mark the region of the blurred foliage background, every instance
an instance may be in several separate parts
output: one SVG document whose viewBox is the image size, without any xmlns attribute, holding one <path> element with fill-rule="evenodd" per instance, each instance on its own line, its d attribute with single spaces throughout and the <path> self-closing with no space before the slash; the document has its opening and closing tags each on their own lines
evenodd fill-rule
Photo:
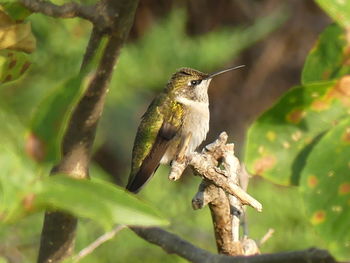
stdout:
<svg viewBox="0 0 350 263">
<path fill-rule="evenodd" d="M 227 131 L 231 141 L 235 143 L 237 154 L 243 159 L 246 129 L 260 113 L 270 107 L 276 99 L 294 85 L 299 84 L 302 68 L 308 53 L 324 29 L 331 21 L 314 1 L 244 0 L 197 1 L 143 0 L 139 4 L 134 25 L 127 44 L 123 49 L 111 83 L 105 110 L 100 124 L 93 158 L 92 177 L 124 186 L 127 180 L 133 140 L 139 120 L 154 95 L 162 89 L 170 76 L 178 67 L 186 66 L 209 72 L 234 65 L 245 64 L 246 68 L 216 79 L 212 82 L 209 92 L 211 116 L 210 130 L 206 142 L 210 142 L 222 131 Z M 25 19 L 32 24 L 32 33 L 36 40 L 36 50 L 20 61 L 31 61 L 31 66 L 19 80 L 7 82 L 0 86 L 0 144 L 2 148 L 0 155 L 1 176 L 0 201 L 8 207 L 12 201 L 12 211 L 16 211 L 16 205 L 30 203 L 30 188 L 41 188 L 36 182 L 47 175 L 51 166 L 59 157 L 54 153 L 48 157 L 36 152 L 38 142 L 33 131 L 47 131 L 49 126 L 55 127 L 52 118 L 36 117 L 44 111 L 57 111 L 56 104 L 63 115 L 70 113 L 75 94 L 63 97 L 55 104 L 51 99 L 59 94 L 67 94 L 67 83 L 82 81 L 76 79 L 91 29 L 90 23 L 77 19 L 64 20 L 51 18 L 38 14 L 34 14 Z M 313 246 L 327 249 L 327 242 L 322 240 L 309 223 L 300 192 L 295 186 L 279 186 L 259 177 L 255 177 L 250 181 L 249 192 L 264 205 L 263 213 L 259 214 L 248 208 L 247 223 L 250 237 L 258 240 L 271 228 L 276 229 L 273 236 L 261 249 L 263 253 L 301 249 Z M 172 183 L 167 180 L 167 167 L 161 167 L 154 178 L 138 196 L 154 205 L 170 222 L 167 228 L 202 248 L 216 252 L 209 210 L 193 211 L 190 202 L 201 180 L 190 175 L 185 176 L 178 182 Z M 165 254 L 160 248 L 150 245 L 126 229 L 86 258 L 81 262 L 185 262 L 175 255 Z M 0 262 L 34 262 L 39 244 L 42 214 L 34 213 L 29 216 L 9 223 L 0 228 Z M 94 220 L 82 219 L 79 225 L 76 252 L 85 247 L 106 230 Z M 98 193 L 90 192 L 93 198 L 100 198 Z M 58 127 L 54 140 L 60 139 Z M 0 209 L 0 220 L 5 218 Z M 39 164 L 30 158 L 43 161 Z"/>
</svg>

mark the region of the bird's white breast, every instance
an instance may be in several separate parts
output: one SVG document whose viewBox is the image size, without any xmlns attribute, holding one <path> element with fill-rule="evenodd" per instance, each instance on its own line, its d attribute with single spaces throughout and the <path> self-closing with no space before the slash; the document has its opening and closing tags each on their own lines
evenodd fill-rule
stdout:
<svg viewBox="0 0 350 263">
<path fill-rule="evenodd" d="M 188 145 L 187 155 L 188 154 L 196 150 L 197 147 L 205 140 L 207 133 L 209 129 L 209 107 L 208 102 L 203 102 L 195 101 L 185 98 L 181 97 L 176 99 L 178 102 L 185 106 L 185 113 L 182 126 L 181 131 L 178 136 L 183 138 L 187 137 L 190 132 L 192 135 Z M 169 163 L 170 161 L 174 159 L 178 152 L 178 145 L 181 140 L 181 138 L 176 137 L 172 142 L 165 153 L 160 162 L 160 163 L 165 164 Z"/>
<path fill-rule="evenodd" d="M 208 102 L 196 101 L 185 98 L 178 98 L 177 101 L 182 104 L 186 107 L 186 113 L 183 122 L 181 133 L 182 136 L 187 136 L 188 133 L 191 133 L 192 135 L 188 148 L 188 152 L 192 152 L 204 141 L 209 130 L 209 121 L 210 117 L 209 110 L 209 106 Z"/>
</svg>

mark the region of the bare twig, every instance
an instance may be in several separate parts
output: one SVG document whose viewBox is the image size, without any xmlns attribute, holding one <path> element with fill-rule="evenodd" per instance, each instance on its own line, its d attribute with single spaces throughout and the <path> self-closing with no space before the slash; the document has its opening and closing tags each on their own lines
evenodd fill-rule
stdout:
<svg viewBox="0 0 350 263">
<path fill-rule="evenodd" d="M 175 235 L 160 228 L 152 227 L 130 227 L 136 234 L 147 241 L 160 247 L 167 252 L 175 254 L 193 263 L 272 263 L 296 263 L 294 262 L 303 263 L 336 263 L 333 257 L 327 251 L 313 248 L 307 250 L 287 252 L 272 254 L 265 254 L 253 256 L 235 256 L 235 257 L 219 254 L 220 255 L 213 254 L 207 251 L 197 247 Z"/>
<path fill-rule="evenodd" d="M 263 236 L 259 242 L 259 246 L 263 245 L 266 242 L 272 237 L 275 231 L 275 230 L 271 228 L 269 229 L 268 229 L 267 233 Z"/>
<path fill-rule="evenodd" d="M 115 227 L 110 231 L 104 234 L 98 238 L 93 242 L 83 249 L 73 258 L 73 262 L 78 262 L 85 257 L 93 252 L 93 251 L 104 243 L 110 240 L 115 237 L 116 234 L 123 229 L 126 228 L 126 225 L 118 225 Z"/>
<path fill-rule="evenodd" d="M 108 41 L 104 50 L 95 74 L 86 91 L 75 108 L 68 124 L 62 144 L 62 161 L 52 169 L 51 175 L 58 173 L 63 173 L 76 178 L 87 178 L 92 147 L 94 141 L 97 125 L 102 113 L 109 82 L 118 56 L 122 46 L 126 39 L 133 21 L 134 16 L 138 1 L 136 0 L 122 0 L 118 1 L 110 0 L 104 0 L 104 16 L 113 18 L 112 26 L 113 30 L 109 32 Z M 77 222 L 77 219 L 71 215 L 58 211 L 54 212 L 46 212 L 44 222 L 41 239 L 38 261 L 40 263 L 53 263 L 58 262 L 71 255 L 74 247 L 75 234 Z"/>
<path fill-rule="evenodd" d="M 249 182 L 250 175 L 246 169 L 246 167 L 244 163 L 241 164 L 241 169 L 239 175 L 239 183 L 243 190 L 246 191 L 247 191 Z M 243 207 L 243 213 L 241 217 L 241 226 L 243 230 L 243 236 L 248 236 L 248 227 L 247 220 L 246 207 Z"/>
</svg>

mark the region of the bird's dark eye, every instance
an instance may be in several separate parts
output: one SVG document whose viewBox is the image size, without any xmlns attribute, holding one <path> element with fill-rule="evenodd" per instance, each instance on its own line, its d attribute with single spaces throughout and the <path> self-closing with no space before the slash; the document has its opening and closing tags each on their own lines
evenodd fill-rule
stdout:
<svg viewBox="0 0 350 263">
<path fill-rule="evenodd" d="M 189 83 L 193 86 L 195 86 L 200 84 L 201 82 L 201 80 L 193 80 Z"/>
</svg>

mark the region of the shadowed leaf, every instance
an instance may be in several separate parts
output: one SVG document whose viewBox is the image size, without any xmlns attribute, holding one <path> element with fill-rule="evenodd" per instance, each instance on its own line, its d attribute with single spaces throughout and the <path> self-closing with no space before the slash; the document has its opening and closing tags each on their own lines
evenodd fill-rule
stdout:
<svg viewBox="0 0 350 263">
<path fill-rule="evenodd" d="M 348 118 L 329 131 L 317 144 L 309 154 L 306 164 L 302 172 L 300 185 L 304 200 L 305 205 L 311 222 L 326 241 L 332 254 L 342 260 L 348 260 L 350 257 L 350 252 L 349 248 L 350 244 L 350 208 L 350 176 L 349 172 L 350 140 L 350 119 Z"/>
</svg>

